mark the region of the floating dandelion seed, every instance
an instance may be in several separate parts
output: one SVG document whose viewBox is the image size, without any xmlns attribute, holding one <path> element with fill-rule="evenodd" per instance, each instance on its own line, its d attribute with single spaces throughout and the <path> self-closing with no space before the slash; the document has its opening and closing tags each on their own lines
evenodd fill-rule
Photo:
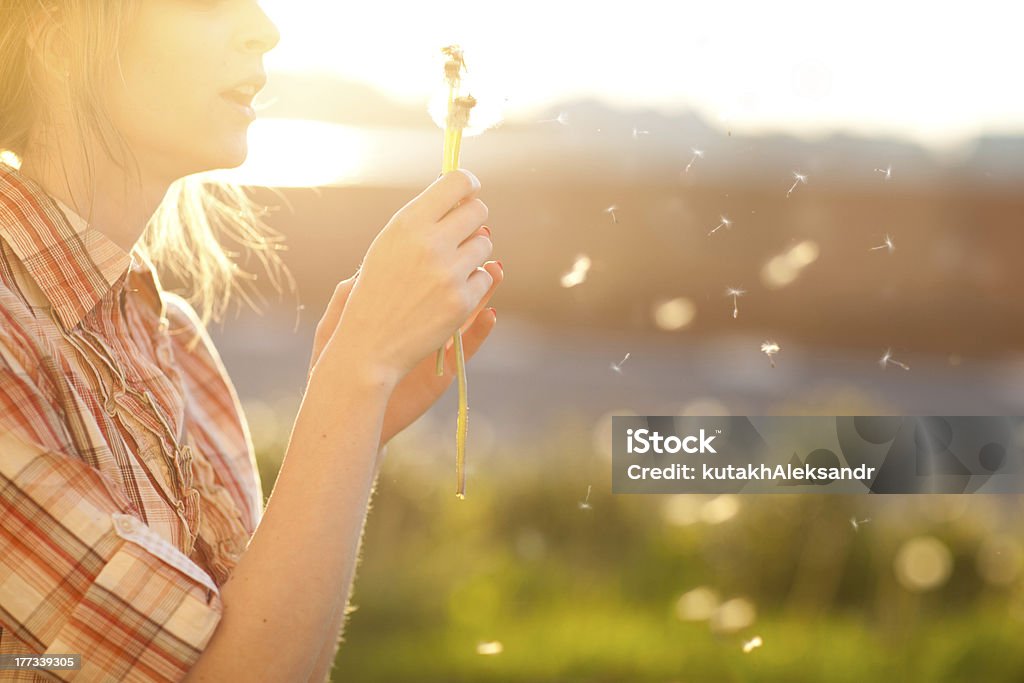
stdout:
<svg viewBox="0 0 1024 683">
<path fill-rule="evenodd" d="M 730 228 L 733 222 L 724 215 L 720 217 L 720 223 L 711 230 L 708 234 L 709 236 L 713 234 L 723 227 Z"/>
<path fill-rule="evenodd" d="M 737 288 L 730 288 L 732 287 L 726 289 L 726 296 L 733 298 L 734 307 L 733 312 L 733 318 L 736 319 L 738 315 L 738 297 L 739 297 L 745 294 L 745 290 Z"/>
<path fill-rule="evenodd" d="M 543 123 L 554 122 L 564 126 L 568 125 L 569 119 L 569 114 L 563 111 L 558 114 L 555 118 L 549 119 L 545 119 L 538 122 L 539 123 Z"/>
<path fill-rule="evenodd" d="M 857 520 L 855 516 L 850 518 L 850 523 L 855 532 L 859 531 L 860 525 L 870 522 L 870 518 L 866 518 L 862 520 Z"/>
<path fill-rule="evenodd" d="M 630 357 L 630 353 L 626 353 L 623 359 L 618 363 L 611 363 L 611 369 L 620 374 L 622 373 L 622 366 L 625 362 Z"/>
<path fill-rule="evenodd" d="M 638 129 L 634 126 L 632 130 L 632 135 L 633 139 L 637 139 L 641 135 L 649 135 L 649 131 L 643 130 Z"/>
<path fill-rule="evenodd" d="M 586 280 L 587 273 L 591 265 L 591 259 L 585 255 L 579 255 L 576 259 L 570 272 L 563 275 L 561 279 L 561 285 L 565 288 L 569 288 L 581 284 Z"/>
<path fill-rule="evenodd" d="M 589 498 L 591 491 L 591 485 L 588 485 L 587 493 L 584 501 L 580 501 L 578 504 L 579 509 L 584 510 L 588 510 L 593 507 L 589 504 Z"/>
<path fill-rule="evenodd" d="M 501 642 L 497 641 L 492 641 L 488 642 L 483 642 L 477 644 L 476 651 L 478 655 L 495 655 L 500 654 L 503 650 L 503 646 Z"/>
<path fill-rule="evenodd" d="M 618 224 L 618 219 L 616 213 L 618 209 L 617 205 L 612 205 L 603 210 L 605 213 L 610 214 L 614 224 Z"/>
<path fill-rule="evenodd" d="M 781 349 L 778 343 L 768 340 L 761 344 L 761 352 L 767 355 L 770 361 L 772 368 L 776 367 L 774 357 Z"/>
<path fill-rule="evenodd" d="M 798 184 L 807 184 L 807 175 L 805 175 L 795 171 L 793 172 L 794 182 L 787 192 L 786 197 L 788 198 L 793 191 L 794 191 Z"/>
<path fill-rule="evenodd" d="M 704 158 L 704 151 L 695 148 L 691 148 L 693 155 L 691 159 L 685 168 L 684 173 L 688 173 L 690 169 L 698 158 Z"/>
<path fill-rule="evenodd" d="M 742 649 L 744 653 L 750 653 L 755 649 L 763 645 L 763 639 L 759 636 L 755 636 L 750 640 L 743 643 Z"/>
<path fill-rule="evenodd" d="M 891 164 L 884 169 L 879 168 L 875 168 L 874 171 L 883 174 L 884 180 L 889 181 L 892 176 L 892 168 Z"/>
<path fill-rule="evenodd" d="M 871 248 L 868 250 L 874 250 L 887 249 L 889 253 L 893 253 L 895 247 L 892 239 L 887 233 L 884 239 L 884 243 L 880 245 Z"/>
<path fill-rule="evenodd" d="M 892 358 L 891 353 L 891 349 L 887 349 L 879 360 L 879 364 L 883 370 L 890 364 L 895 365 L 905 370 L 910 370 L 909 366 Z"/>
</svg>

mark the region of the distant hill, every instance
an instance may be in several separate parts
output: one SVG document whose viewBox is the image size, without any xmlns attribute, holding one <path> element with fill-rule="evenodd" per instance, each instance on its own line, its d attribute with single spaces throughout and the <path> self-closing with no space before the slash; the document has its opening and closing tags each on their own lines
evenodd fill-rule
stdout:
<svg viewBox="0 0 1024 683">
<path fill-rule="evenodd" d="M 577 182 L 632 183 L 677 176 L 679 182 L 697 184 L 741 181 L 768 188 L 785 184 L 795 170 L 803 173 L 814 186 L 876 186 L 885 180 L 883 169 L 891 168 L 891 181 L 907 188 L 962 181 L 974 185 L 1019 183 L 1024 177 L 1024 137 L 996 135 L 979 138 L 970 154 L 956 163 L 944 162 L 917 144 L 893 138 L 867 138 L 841 133 L 813 140 L 786 135 L 744 136 L 714 126 L 692 111 L 666 113 L 650 109 L 620 109 L 595 99 L 575 99 L 556 106 L 533 122 L 507 122 L 466 144 L 464 150 L 473 157 L 475 168 L 527 177 L 530 173 L 555 172 Z M 260 99 L 271 103 L 261 113 L 266 117 L 309 118 L 369 129 L 400 129 L 432 135 L 437 129 L 423 109 L 396 102 L 369 85 L 328 76 L 275 74 Z M 693 157 L 692 148 L 702 149 L 705 157 L 695 160 L 689 173 L 682 173 Z M 554 121 L 561 113 L 565 124 Z"/>
</svg>

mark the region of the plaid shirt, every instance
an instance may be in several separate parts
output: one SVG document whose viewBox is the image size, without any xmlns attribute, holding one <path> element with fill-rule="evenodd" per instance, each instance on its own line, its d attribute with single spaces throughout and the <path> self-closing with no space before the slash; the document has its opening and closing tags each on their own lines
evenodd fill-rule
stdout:
<svg viewBox="0 0 1024 683">
<path fill-rule="evenodd" d="M 245 548 L 262 514 L 263 499 L 251 441 L 238 398 L 215 348 L 192 307 L 179 296 L 162 290 L 153 267 L 137 249 L 128 253 L 13 169 L 0 164 L 0 654 L 82 654 L 81 671 L 0 671 L 0 680 L 169 681 L 182 679 L 208 643 L 224 611 L 219 592 Z"/>
</svg>

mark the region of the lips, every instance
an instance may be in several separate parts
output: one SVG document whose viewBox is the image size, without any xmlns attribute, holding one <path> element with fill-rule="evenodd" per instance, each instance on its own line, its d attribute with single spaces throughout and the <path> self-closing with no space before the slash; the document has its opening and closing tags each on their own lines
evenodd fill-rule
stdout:
<svg viewBox="0 0 1024 683">
<path fill-rule="evenodd" d="M 251 106 L 253 100 L 258 91 L 255 85 L 247 85 L 237 87 L 223 93 L 224 97 L 242 106 Z"/>
<path fill-rule="evenodd" d="M 264 76 L 261 75 L 240 83 L 232 88 L 221 93 L 224 98 L 242 107 L 251 111 L 253 100 L 258 92 L 264 87 L 266 80 Z"/>
</svg>

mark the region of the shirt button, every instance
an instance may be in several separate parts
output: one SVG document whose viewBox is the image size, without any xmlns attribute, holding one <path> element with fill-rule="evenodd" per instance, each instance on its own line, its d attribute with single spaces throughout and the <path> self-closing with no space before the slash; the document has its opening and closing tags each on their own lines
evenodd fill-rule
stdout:
<svg viewBox="0 0 1024 683">
<path fill-rule="evenodd" d="M 136 525 L 134 517 L 127 516 L 122 516 L 117 519 L 118 528 L 125 533 L 131 533 L 136 530 Z"/>
</svg>

